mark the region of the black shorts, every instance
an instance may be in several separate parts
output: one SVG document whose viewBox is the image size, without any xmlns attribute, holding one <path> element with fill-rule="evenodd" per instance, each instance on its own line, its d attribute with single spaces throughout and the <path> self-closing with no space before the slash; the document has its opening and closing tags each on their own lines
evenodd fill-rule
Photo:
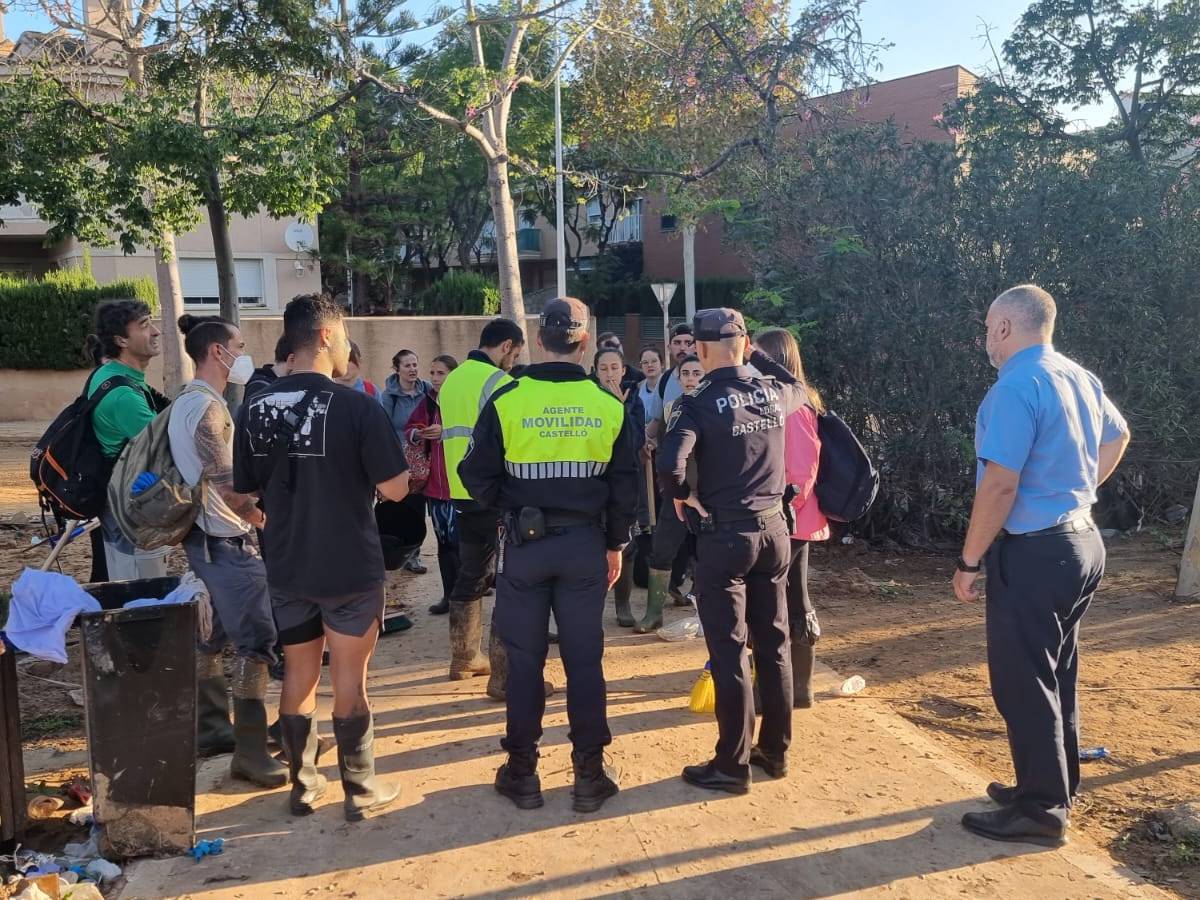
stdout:
<svg viewBox="0 0 1200 900">
<path fill-rule="evenodd" d="M 362 637 L 373 627 L 378 628 L 383 619 L 385 603 L 385 586 L 381 584 L 363 591 L 333 597 L 318 597 L 271 587 L 271 599 L 280 641 L 284 646 L 306 643 L 321 637 L 326 630 L 354 637 Z"/>
</svg>

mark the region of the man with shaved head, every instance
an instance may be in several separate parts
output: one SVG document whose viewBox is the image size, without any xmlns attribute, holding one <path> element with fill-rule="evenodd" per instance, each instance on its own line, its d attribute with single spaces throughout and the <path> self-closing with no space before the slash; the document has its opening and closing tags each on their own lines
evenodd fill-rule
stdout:
<svg viewBox="0 0 1200 900">
<path fill-rule="evenodd" d="M 1052 343 L 1057 310 L 1051 294 L 1034 285 L 1021 285 L 1004 292 L 992 303 L 986 319 L 988 359 L 1000 374 L 978 410 L 976 430 L 977 493 L 953 585 L 959 601 L 978 602 L 978 575 L 986 567 L 986 624 L 988 663 L 993 698 L 1006 723 L 1016 777 L 1016 785 L 990 784 L 986 791 L 1000 809 L 963 815 L 963 827 L 986 838 L 1058 846 L 1065 842 L 1069 811 L 1080 784 L 1077 693 L 1079 625 L 1103 576 L 1106 549 L 1090 515 L 1099 487 L 1116 469 L 1129 443 L 1129 429 L 1097 377 L 1056 351 Z"/>
</svg>

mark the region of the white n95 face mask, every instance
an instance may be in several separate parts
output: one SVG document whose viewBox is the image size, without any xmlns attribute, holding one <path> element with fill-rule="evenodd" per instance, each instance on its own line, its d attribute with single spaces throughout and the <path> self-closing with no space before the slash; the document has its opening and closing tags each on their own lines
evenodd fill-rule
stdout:
<svg viewBox="0 0 1200 900">
<path fill-rule="evenodd" d="M 230 383 L 238 385 L 246 385 L 256 369 L 251 355 L 247 353 L 236 357 L 232 365 L 227 366 L 229 373 L 228 379 Z"/>
</svg>

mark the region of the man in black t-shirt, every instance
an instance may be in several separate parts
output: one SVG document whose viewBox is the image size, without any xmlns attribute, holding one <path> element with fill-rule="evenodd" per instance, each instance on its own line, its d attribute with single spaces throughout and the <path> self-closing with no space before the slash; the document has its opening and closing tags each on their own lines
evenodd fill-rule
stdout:
<svg viewBox="0 0 1200 900">
<path fill-rule="evenodd" d="M 323 651 L 329 647 L 334 696 L 333 721 L 347 820 L 356 821 L 396 800 L 400 788 L 375 778 L 372 718 L 365 691 L 366 674 L 384 612 L 384 559 L 372 508 L 376 493 L 399 502 L 408 494 L 408 474 L 403 449 L 378 401 L 332 380 L 345 374 L 351 348 L 339 307 L 324 295 L 306 295 L 289 302 L 284 314 L 285 333 L 294 354 L 292 373 L 277 380 L 241 408 L 235 441 L 234 488 L 241 493 L 258 492 L 265 515 L 264 552 L 273 607 L 286 662 L 280 705 L 282 736 L 290 765 L 292 814 L 307 815 L 325 791 L 325 780 L 316 770 L 317 734 L 313 719 Z"/>
</svg>

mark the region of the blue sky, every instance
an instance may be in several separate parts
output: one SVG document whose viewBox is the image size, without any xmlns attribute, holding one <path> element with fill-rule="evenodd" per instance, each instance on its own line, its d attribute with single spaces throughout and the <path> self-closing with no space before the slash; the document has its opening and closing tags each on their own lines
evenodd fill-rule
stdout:
<svg viewBox="0 0 1200 900">
<path fill-rule="evenodd" d="M 998 48 L 1028 4 L 1029 0 L 873 0 L 867 0 L 862 15 L 864 38 L 894 45 L 878 54 L 882 67 L 876 77 L 885 80 L 958 63 L 979 74 L 995 67 L 982 33 L 984 21 L 993 27 L 993 36 Z M 5 31 L 11 40 L 24 30 L 46 28 L 46 23 L 19 9 L 12 9 L 5 16 Z M 434 0 L 410 0 L 407 8 L 420 17 L 434 6 Z M 1090 121 L 1096 120 L 1097 111 L 1085 110 L 1077 114 Z M 29 0 L 15 0 L 19 5 L 26 6 Z"/>
</svg>

